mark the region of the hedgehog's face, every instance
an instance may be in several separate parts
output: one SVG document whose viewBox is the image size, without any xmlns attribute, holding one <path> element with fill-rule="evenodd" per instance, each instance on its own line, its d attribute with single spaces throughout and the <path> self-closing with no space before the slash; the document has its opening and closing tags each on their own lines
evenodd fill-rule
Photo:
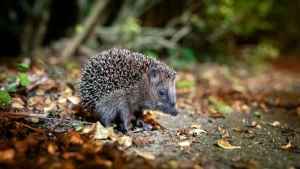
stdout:
<svg viewBox="0 0 300 169">
<path fill-rule="evenodd" d="M 161 73 L 157 70 L 151 70 L 149 73 L 150 94 L 151 103 L 152 105 L 152 109 L 158 110 L 163 112 L 167 114 L 172 114 L 170 115 L 176 116 L 178 113 L 176 109 L 176 96 L 175 81 L 174 79 L 165 77 L 163 73 Z"/>
</svg>

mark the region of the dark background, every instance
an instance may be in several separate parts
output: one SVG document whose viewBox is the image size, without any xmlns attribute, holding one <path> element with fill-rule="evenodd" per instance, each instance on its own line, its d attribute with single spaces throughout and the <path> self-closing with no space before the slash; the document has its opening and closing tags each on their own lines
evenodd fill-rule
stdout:
<svg viewBox="0 0 300 169">
<path fill-rule="evenodd" d="M 253 64 L 261 64 L 267 58 L 275 59 L 289 55 L 297 58 L 299 54 L 300 29 L 299 15 L 300 1 L 287 0 L 283 1 L 267 0 L 255 1 L 241 0 L 237 1 L 229 0 L 189 0 L 185 1 L 177 0 L 157 0 L 151 1 L 113 0 L 108 1 L 102 0 L 106 3 L 97 16 L 96 22 L 80 44 L 92 52 L 97 52 L 115 46 L 120 46 L 140 51 L 154 57 L 166 56 L 172 60 L 175 67 L 197 61 L 206 62 L 227 62 L 231 60 L 239 60 Z M 84 30 L 84 23 L 96 5 L 100 1 L 66 0 L 46 0 L 42 1 L 34 0 L 2 0 L 0 4 L 0 57 L 38 57 L 35 51 L 39 49 L 51 49 L 51 55 L 59 56 L 66 47 L 70 39 Z M 71 55 L 83 54 L 77 48 Z"/>
</svg>

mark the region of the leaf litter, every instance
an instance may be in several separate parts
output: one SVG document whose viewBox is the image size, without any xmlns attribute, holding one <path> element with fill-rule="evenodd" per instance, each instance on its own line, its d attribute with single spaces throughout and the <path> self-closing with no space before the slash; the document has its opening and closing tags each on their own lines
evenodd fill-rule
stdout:
<svg viewBox="0 0 300 169">
<path fill-rule="evenodd" d="M 274 112 L 274 106 L 279 105 L 285 109 L 282 99 L 273 99 L 263 92 L 250 86 L 255 78 L 257 84 L 262 83 L 265 76 L 247 77 L 242 80 L 227 68 L 202 64 L 201 69 L 202 73 L 180 73 L 178 78 L 177 103 L 180 113 L 178 118 L 172 118 L 159 112 L 145 111 L 145 120 L 153 126 L 154 131 L 145 131 L 139 128 L 134 129 L 131 135 L 124 135 L 114 128 L 110 127 L 104 127 L 91 116 L 91 112 L 86 112 L 80 109 L 80 102 L 76 94 L 76 81 L 81 73 L 79 67 L 65 69 L 56 67 L 54 71 L 49 67 L 42 67 L 33 61 L 27 60 L 19 64 L 20 69 L 14 70 L 3 68 L 8 73 L 4 76 L 13 78 L 0 79 L 1 86 L 5 86 L 1 91 L 0 101 L 3 112 L 0 116 L 0 133 L 2 137 L 0 141 L 0 164 L 7 168 L 18 167 L 19 163 L 13 161 L 23 161 L 31 167 L 33 163 L 39 168 L 53 168 L 57 166 L 68 168 L 87 168 L 91 167 L 106 168 L 152 168 L 162 167 L 173 168 L 219 168 L 224 165 L 231 164 L 238 167 L 241 161 L 246 165 L 256 165 L 256 161 L 245 162 L 244 158 L 257 159 L 251 157 L 260 156 L 262 159 L 268 155 L 258 153 L 248 157 L 243 157 L 232 154 L 210 154 L 217 151 L 214 145 L 216 141 L 219 146 L 225 149 L 235 149 L 251 151 L 256 146 L 274 147 L 294 153 L 300 152 L 296 141 L 299 136 L 298 129 L 291 123 L 293 130 L 287 124 L 287 120 L 281 119 L 268 120 L 269 114 Z M 279 76 L 274 83 L 284 83 L 291 80 L 282 81 L 282 77 L 289 78 L 288 76 Z M 299 112 L 299 103 L 293 102 L 289 104 L 295 107 L 295 113 Z M 269 157 L 281 166 L 286 165 L 278 160 L 274 160 L 276 154 Z M 289 166 L 291 167 L 293 158 L 285 154 Z M 217 156 L 224 161 L 228 160 L 225 164 L 211 157 Z M 237 143 L 234 147 L 222 138 Z M 272 132 L 277 132 L 280 136 L 274 137 Z M 292 140 L 286 144 L 285 136 Z M 248 88 L 256 94 L 247 93 Z M 29 154 L 32 159 L 26 159 Z M 274 127 L 274 131 L 268 127 Z M 251 150 L 247 150 L 249 146 Z"/>
</svg>

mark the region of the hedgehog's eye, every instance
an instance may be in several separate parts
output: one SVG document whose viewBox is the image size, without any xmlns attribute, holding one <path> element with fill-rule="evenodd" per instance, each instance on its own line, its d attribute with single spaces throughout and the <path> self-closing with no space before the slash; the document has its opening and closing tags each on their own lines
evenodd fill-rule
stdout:
<svg viewBox="0 0 300 169">
<path fill-rule="evenodd" d="M 165 96 L 165 90 L 162 89 L 158 91 L 159 96 Z"/>
</svg>

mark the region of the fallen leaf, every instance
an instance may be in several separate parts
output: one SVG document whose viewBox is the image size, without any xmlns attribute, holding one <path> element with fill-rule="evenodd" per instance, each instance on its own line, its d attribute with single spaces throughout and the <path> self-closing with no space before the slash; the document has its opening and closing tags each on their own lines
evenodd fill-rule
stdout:
<svg viewBox="0 0 300 169">
<path fill-rule="evenodd" d="M 21 103 L 17 102 L 12 102 L 11 104 L 12 108 L 19 109 L 23 109 L 24 107 Z"/>
<path fill-rule="evenodd" d="M 77 105 L 80 103 L 80 99 L 76 96 L 71 96 L 67 98 L 72 104 Z"/>
<path fill-rule="evenodd" d="M 194 128 L 198 129 L 202 126 L 199 124 L 194 124 L 190 126 L 190 128 Z"/>
<path fill-rule="evenodd" d="M 264 111 L 264 112 L 268 113 L 269 111 L 268 107 L 263 103 L 261 103 L 260 106 Z"/>
<path fill-rule="evenodd" d="M 254 127 L 258 125 L 258 122 L 256 121 L 252 121 L 251 124 L 252 127 Z"/>
<path fill-rule="evenodd" d="M 250 114 L 250 110 L 251 110 L 249 106 L 245 104 L 240 108 L 244 111 L 244 112 L 248 114 L 249 112 Z"/>
<path fill-rule="evenodd" d="M 44 107 L 43 109 L 44 113 L 47 113 L 51 111 L 57 111 L 57 104 L 55 102 L 51 102 L 49 106 L 48 107 Z"/>
<path fill-rule="evenodd" d="M 217 140 L 217 144 L 221 147 L 225 149 L 234 149 L 241 148 L 241 146 L 232 146 L 229 142 L 222 140 Z"/>
<path fill-rule="evenodd" d="M 84 127 L 82 131 L 83 134 L 85 134 L 89 133 L 94 130 L 95 130 L 96 124 L 95 122 L 93 125 L 89 125 Z"/>
<path fill-rule="evenodd" d="M 45 93 L 45 91 L 40 89 L 37 89 L 36 91 L 36 95 L 39 96 L 43 96 Z"/>
<path fill-rule="evenodd" d="M 283 145 L 282 148 L 283 149 L 288 149 L 292 147 L 291 141 L 290 143 L 289 141 L 287 145 Z"/>
<path fill-rule="evenodd" d="M 54 144 L 50 143 L 47 148 L 47 150 L 50 155 L 54 155 L 57 149 L 57 148 Z"/>
<path fill-rule="evenodd" d="M 141 139 L 142 138 L 133 138 L 133 141 L 134 145 L 140 148 L 142 148 L 146 145 L 145 144 Z"/>
<path fill-rule="evenodd" d="M 39 122 L 39 118 L 35 117 L 31 117 L 30 120 L 30 122 L 34 123 L 38 123 Z"/>
<path fill-rule="evenodd" d="M 277 127 L 281 125 L 279 121 L 275 121 L 269 125 L 276 127 Z"/>
<path fill-rule="evenodd" d="M 110 127 L 104 128 L 99 121 L 98 123 L 97 121 L 96 126 L 96 131 L 94 137 L 94 139 L 107 139 L 109 137 L 113 137 L 115 134 L 113 128 L 114 127 Z"/>
<path fill-rule="evenodd" d="M 235 128 L 234 127 L 234 131 L 239 132 L 244 132 L 246 130 L 239 126 Z"/>
<path fill-rule="evenodd" d="M 0 107 L 3 108 L 10 103 L 11 99 L 11 98 L 8 92 L 4 90 L 1 90 L 0 88 Z"/>
<path fill-rule="evenodd" d="M 180 135 L 179 138 L 180 141 L 187 139 L 187 137 L 185 136 Z"/>
<path fill-rule="evenodd" d="M 20 98 L 11 98 L 12 103 L 13 102 L 17 102 L 21 104 L 22 105 L 24 105 L 24 103 L 22 99 Z"/>
<path fill-rule="evenodd" d="M 207 133 L 205 130 L 201 129 L 195 129 L 191 131 L 193 132 L 191 133 L 195 136 L 201 135 L 199 134 L 201 133 Z"/>
<path fill-rule="evenodd" d="M 68 100 L 65 98 L 59 97 L 61 98 L 58 98 L 57 102 L 60 103 L 64 103 Z"/>
<path fill-rule="evenodd" d="M 218 130 L 222 136 L 222 138 L 225 138 L 230 137 L 228 131 L 227 130 L 220 127 L 219 126 Z"/>
<path fill-rule="evenodd" d="M 29 98 L 28 103 L 29 106 L 32 106 L 37 104 L 42 103 L 44 102 L 44 98 L 40 96 L 36 96 Z"/>
<path fill-rule="evenodd" d="M 213 105 L 216 110 L 224 115 L 225 114 L 229 114 L 233 112 L 233 110 L 230 106 L 223 103 L 222 103 L 215 98 L 211 96 L 207 99 L 213 104 Z"/>
<path fill-rule="evenodd" d="M 0 152 L 0 161 L 11 160 L 14 158 L 15 154 L 15 150 L 11 148 L 1 151 Z"/>
<path fill-rule="evenodd" d="M 74 144 L 83 144 L 84 141 L 82 140 L 79 133 L 75 131 L 69 131 L 67 134 L 68 137 L 70 142 Z"/>
<path fill-rule="evenodd" d="M 136 149 L 134 149 L 135 153 L 140 156 L 148 160 L 155 160 L 155 156 L 144 152 L 142 152 Z"/>
<path fill-rule="evenodd" d="M 186 146 L 190 146 L 190 142 L 187 140 L 180 142 L 177 144 L 182 147 Z"/>
<path fill-rule="evenodd" d="M 254 114 L 255 116 L 260 118 L 261 116 L 261 112 L 257 111 L 255 111 Z"/>
<path fill-rule="evenodd" d="M 126 147 L 130 147 L 131 146 L 133 141 L 132 140 L 130 137 L 126 136 L 122 136 L 118 141 L 119 145 L 122 145 Z"/>
</svg>

